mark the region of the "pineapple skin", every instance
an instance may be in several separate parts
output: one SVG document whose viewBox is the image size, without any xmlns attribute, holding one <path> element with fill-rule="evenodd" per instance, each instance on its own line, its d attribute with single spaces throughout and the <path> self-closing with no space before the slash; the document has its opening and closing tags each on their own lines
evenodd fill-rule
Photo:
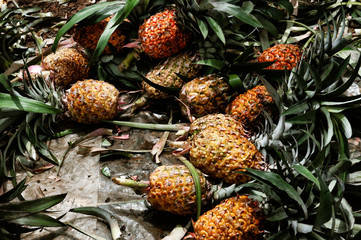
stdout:
<svg viewBox="0 0 361 240">
<path fill-rule="evenodd" d="M 194 183 L 192 176 L 188 168 L 183 165 L 164 165 L 157 168 L 149 176 L 150 186 L 149 191 L 147 195 L 147 199 L 154 209 L 165 211 L 180 215 L 190 215 L 196 213 L 197 208 L 196 205 L 196 195 Z M 200 171 L 198 171 L 200 178 L 202 197 L 202 205 L 205 206 L 210 202 L 211 196 L 211 185 Z"/>
<path fill-rule="evenodd" d="M 228 83 L 225 82 L 223 78 L 214 74 L 212 74 L 207 76 L 194 79 L 184 84 L 179 94 L 179 98 L 182 102 L 180 106 L 181 111 L 184 116 L 187 116 L 187 106 L 189 109 L 191 115 L 198 117 L 204 116 L 208 114 L 223 112 L 228 104 L 228 99 L 231 95 L 231 89 Z"/>
<path fill-rule="evenodd" d="M 215 114 L 209 114 L 205 116 L 199 118 L 192 122 L 190 126 L 189 132 L 190 136 L 193 136 L 197 134 L 203 130 L 208 128 L 209 127 L 215 127 L 224 134 L 228 135 L 245 136 L 246 134 L 245 130 L 242 124 L 237 120 L 230 115 L 219 113 Z"/>
<path fill-rule="evenodd" d="M 106 82 L 90 79 L 86 79 L 88 80 L 79 81 L 75 83 L 72 87 L 67 90 L 63 99 L 64 104 L 70 116 L 76 121 L 80 123 L 88 124 L 97 123 L 101 120 L 107 120 L 114 119 L 117 113 L 117 106 L 118 102 L 119 92 L 114 86 Z"/>
<path fill-rule="evenodd" d="M 49 55 L 43 59 L 42 64 L 43 69 L 50 71 L 50 77 L 54 82 L 56 86 L 59 86 L 64 88 L 70 84 L 88 77 L 89 73 L 88 59 L 83 53 L 78 50 L 74 48 L 64 48 Z"/>
<path fill-rule="evenodd" d="M 279 44 L 264 50 L 258 58 L 257 57 L 258 62 L 270 62 L 275 61 L 272 65 L 264 69 L 273 70 L 283 70 L 285 69 L 290 70 L 294 68 L 300 60 L 301 58 L 302 53 L 300 49 L 297 45 L 289 44 Z"/>
<path fill-rule="evenodd" d="M 106 26 L 112 17 L 108 17 L 95 24 L 87 26 L 74 28 L 73 33 L 73 38 L 78 44 L 87 49 L 94 51 L 98 43 L 99 39 L 103 32 Z M 111 44 L 115 48 L 117 52 L 120 52 L 125 44 L 126 39 L 125 35 L 118 27 L 112 34 L 107 44 Z M 112 52 L 108 45 L 101 53 L 107 55 L 112 53 Z"/>
<path fill-rule="evenodd" d="M 183 30 L 177 22 L 176 11 L 174 8 L 169 8 L 156 14 L 145 20 L 143 24 L 139 27 L 138 34 L 141 44 L 145 53 L 150 57 L 155 59 L 166 58 L 171 56 L 179 52 L 185 48 L 190 39 L 190 35 Z"/>
<path fill-rule="evenodd" d="M 197 240 L 252 240 L 257 239 L 257 236 L 261 233 L 260 226 L 262 218 L 258 204 L 247 196 L 243 195 L 229 198 L 223 201 L 212 209 L 201 215 L 197 221 L 193 224 L 194 228 L 194 232 Z"/>
<path fill-rule="evenodd" d="M 200 131 L 189 138 L 190 151 L 189 152 L 189 158 L 193 165 L 200 170 L 211 177 L 232 184 L 234 183 L 239 184 L 250 181 L 249 177 L 238 172 L 246 171 L 246 168 L 250 168 L 260 170 L 264 170 L 266 167 L 262 154 L 258 151 L 255 145 L 245 137 L 243 136 L 234 129 L 228 129 L 226 130 L 221 127 L 213 126 L 208 126 L 207 128 Z"/>
<path fill-rule="evenodd" d="M 187 51 L 178 54 L 178 55 L 169 58 L 159 64 L 151 71 L 146 75 L 146 78 L 155 83 L 162 86 L 166 87 L 181 88 L 184 83 L 182 79 L 177 75 L 183 76 L 187 78 L 192 79 L 198 75 L 201 66 L 193 63 L 199 60 L 199 54 L 191 51 Z M 149 98 L 154 99 L 166 99 L 171 97 L 171 95 L 163 92 L 151 86 L 143 80 L 142 84 L 142 88 Z"/>
<path fill-rule="evenodd" d="M 265 87 L 266 86 L 259 85 L 249 90 L 245 93 L 239 95 L 228 105 L 226 109 L 226 113 L 234 116 L 239 119 L 240 122 L 246 126 L 250 126 L 254 125 L 260 117 L 264 109 L 267 112 L 271 115 L 272 113 L 272 106 L 274 102 L 273 98 L 271 96 Z"/>
</svg>

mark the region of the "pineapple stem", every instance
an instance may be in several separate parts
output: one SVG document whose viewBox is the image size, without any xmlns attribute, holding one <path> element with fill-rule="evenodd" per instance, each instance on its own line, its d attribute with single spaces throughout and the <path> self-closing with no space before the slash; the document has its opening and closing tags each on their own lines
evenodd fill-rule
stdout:
<svg viewBox="0 0 361 240">
<path fill-rule="evenodd" d="M 149 181 L 138 181 L 130 179 L 117 177 L 113 177 L 112 180 L 115 183 L 119 185 L 124 186 L 130 187 L 134 189 L 145 189 L 149 187 Z"/>
<path fill-rule="evenodd" d="M 162 124 L 144 123 L 134 122 L 124 121 L 104 120 L 103 122 L 114 124 L 122 126 L 134 127 L 136 128 L 152 130 L 171 131 L 188 131 L 190 127 L 184 124 Z"/>
</svg>

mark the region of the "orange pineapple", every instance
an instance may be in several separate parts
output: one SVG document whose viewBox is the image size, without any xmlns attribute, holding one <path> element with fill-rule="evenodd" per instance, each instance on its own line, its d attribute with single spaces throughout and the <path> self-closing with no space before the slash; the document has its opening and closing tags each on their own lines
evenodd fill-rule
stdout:
<svg viewBox="0 0 361 240">
<path fill-rule="evenodd" d="M 175 54 L 185 48 L 187 44 L 190 39 L 190 35 L 183 30 L 181 26 L 177 22 L 177 12 L 174 8 L 170 8 L 156 14 L 145 20 L 143 24 L 139 28 L 138 35 L 142 46 L 145 53 L 149 56 L 156 59 L 162 58 L 166 58 Z"/>
<path fill-rule="evenodd" d="M 201 215 L 197 221 L 193 223 L 194 229 L 194 235 L 197 240 L 255 240 L 262 232 L 260 228 L 262 219 L 261 210 L 257 202 L 244 195 L 229 198 L 223 201 L 212 209 Z"/>
<path fill-rule="evenodd" d="M 239 95 L 228 105 L 226 109 L 226 113 L 232 115 L 236 117 L 246 126 L 252 126 L 261 115 L 264 110 L 271 114 L 272 110 L 273 103 L 273 99 L 265 87 L 264 86 L 259 85 L 249 90 L 245 93 Z"/>
<path fill-rule="evenodd" d="M 93 25 L 86 26 L 82 27 L 78 27 L 74 28 L 73 39 L 80 45 L 85 48 L 93 51 L 96 47 L 100 37 L 109 21 L 110 21 L 111 17 L 108 17 L 103 20 Z M 112 34 L 108 42 L 112 46 L 116 49 L 117 52 L 121 51 L 121 50 L 125 43 L 126 37 L 122 31 L 118 27 Z M 108 45 L 104 50 L 102 54 L 111 54 L 111 50 Z"/>
<path fill-rule="evenodd" d="M 279 44 L 264 50 L 258 58 L 258 62 L 275 62 L 270 66 L 265 69 L 272 70 L 283 70 L 285 69 L 290 70 L 295 67 L 300 60 L 302 54 L 300 49 L 297 45 L 289 44 Z"/>
</svg>

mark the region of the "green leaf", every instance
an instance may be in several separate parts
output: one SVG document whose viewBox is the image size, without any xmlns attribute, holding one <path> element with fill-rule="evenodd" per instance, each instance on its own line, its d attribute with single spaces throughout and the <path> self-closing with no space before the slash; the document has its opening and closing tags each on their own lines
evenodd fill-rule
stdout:
<svg viewBox="0 0 361 240">
<path fill-rule="evenodd" d="M 331 115 L 327 110 L 325 107 L 321 107 L 320 109 L 324 116 L 325 116 L 327 125 L 327 131 L 325 132 L 324 139 L 324 144 L 325 146 L 329 144 L 331 141 L 334 135 L 334 126 L 332 122 Z"/>
<path fill-rule="evenodd" d="M 50 227 L 62 227 L 66 226 L 65 224 L 60 221 L 49 216 L 44 214 L 34 214 L 27 216 L 12 220 L 9 222 L 21 225 L 33 226 Z"/>
<path fill-rule="evenodd" d="M 72 17 L 58 32 L 55 39 L 52 47 L 52 51 L 55 52 L 57 48 L 57 46 L 62 36 L 68 31 L 76 24 L 87 18 L 92 14 L 93 14 L 98 11 L 100 11 L 106 7 L 119 4 L 123 5 L 125 3 L 122 1 L 113 1 L 111 2 L 104 2 L 96 4 L 91 5 L 79 11 L 75 14 Z"/>
<path fill-rule="evenodd" d="M 213 0 L 209 2 L 211 2 L 217 10 L 225 12 L 237 18 L 243 22 L 256 28 L 262 28 L 262 25 L 255 17 L 248 13 L 240 7 L 223 1 L 217 1 Z"/>
<path fill-rule="evenodd" d="M 343 134 L 344 134 L 346 138 L 351 138 L 352 136 L 352 127 L 350 123 L 345 115 L 341 113 L 331 113 L 331 115 L 340 125 L 342 129 L 341 129 Z"/>
<path fill-rule="evenodd" d="M 292 14 L 294 10 L 294 8 L 292 4 L 289 0 L 277 0 L 279 1 L 275 1 L 275 4 L 279 5 L 281 7 L 286 10 L 287 13 Z"/>
<path fill-rule="evenodd" d="M 314 224 L 315 227 L 318 227 L 330 220 L 332 216 L 333 200 L 332 195 L 327 186 L 325 182 L 322 180 L 320 175 L 316 176 L 318 177 L 320 184 L 321 189 L 320 196 L 319 205 L 316 211 L 317 212 Z"/>
<path fill-rule="evenodd" d="M 262 179 L 267 181 L 278 189 L 285 192 L 288 196 L 297 202 L 301 207 L 306 218 L 307 218 L 308 214 L 307 207 L 298 193 L 293 187 L 293 186 L 288 183 L 281 178 L 278 174 L 272 172 L 268 172 L 251 169 L 247 169 L 247 171 L 256 176 Z"/>
<path fill-rule="evenodd" d="M 282 113 L 282 115 L 286 115 L 297 114 L 303 113 L 303 112 L 308 110 L 310 108 L 307 101 L 302 101 L 300 102 L 296 104 L 295 104 L 288 109 Z"/>
<path fill-rule="evenodd" d="M 208 35 L 208 29 L 204 21 L 203 21 L 199 19 L 197 19 L 197 23 L 200 30 L 204 39 L 206 39 L 206 38 Z"/>
<path fill-rule="evenodd" d="M 273 211 L 272 211 L 271 215 L 267 217 L 267 221 L 279 222 L 279 221 L 289 218 L 289 217 L 286 212 L 284 208 L 283 207 L 279 207 L 279 208 Z"/>
<path fill-rule="evenodd" d="M 318 180 L 305 166 L 301 165 L 294 165 L 293 168 L 299 173 L 306 178 L 314 183 L 315 183 L 318 188 L 318 189 L 322 189 L 320 187 L 320 184 Z"/>
<path fill-rule="evenodd" d="M 58 114 L 62 112 L 62 110 L 58 109 L 39 101 L 24 97 L 20 96 L 16 96 L 4 93 L 0 93 L 0 108 L 8 108 L 15 109 L 28 112 L 40 113 L 53 114 Z"/>
<path fill-rule="evenodd" d="M 203 59 L 205 60 L 200 60 L 196 62 L 195 63 L 195 64 L 204 65 L 210 66 L 218 70 L 222 70 L 224 66 L 224 62 L 220 60 L 212 59 Z"/>
<path fill-rule="evenodd" d="M 187 167 L 191 173 L 193 179 L 196 192 L 197 215 L 197 219 L 198 219 L 201 213 L 202 199 L 202 192 L 201 188 L 200 177 L 196 169 L 192 164 L 192 163 L 182 156 L 179 157 L 179 158 Z"/>
<path fill-rule="evenodd" d="M 341 85 L 335 89 L 334 90 L 322 95 L 321 96 L 330 98 L 335 97 L 343 93 L 353 84 L 355 80 L 358 75 L 358 71 L 356 69 L 359 69 L 361 64 L 361 55 L 353 72 L 349 79 Z M 345 60 L 345 65 L 346 63 L 348 64 L 350 56 L 346 59 Z M 342 67 L 340 68 L 344 70 L 344 68 Z M 343 74 L 344 72 L 340 73 L 339 74 Z M 341 76 L 343 75 L 339 75 Z"/>
<path fill-rule="evenodd" d="M 307 111 L 306 113 L 299 115 L 296 116 L 286 120 L 286 122 L 294 124 L 308 124 L 314 122 L 316 118 L 316 111 L 314 110 L 310 110 L 312 111 Z"/>
<path fill-rule="evenodd" d="M 307 62 L 305 62 L 305 63 L 307 67 L 310 71 L 312 78 L 316 86 L 316 91 L 320 91 L 322 88 L 322 83 L 321 78 L 316 69 Z"/>
<path fill-rule="evenodd" d="M 266 29 L 273 37 L 277 37 L 278 33 L 278 31 L 275 25 L 271 22 L 265 18 L 261 15 L 259 14 L 255 14 L 255 16 L 262 25 L 264 29 Z"/>
<path fill-rule="evenodd" d="M 26 181 L 26 178 L 25 178 L 13 188 L 7 192 L 5 193 L 0 196 L 0 203 L 7 203 L 19 196 L 25 189 L 27 186 L 25 185 Z"/>
<path fill-rule="evenodd" d="M 225 45 L 226 41 L 223 31 L 221 27 L 213 18 L 209 17 L 205 17 L 208 23 L 212 29 L 216 34 L 218 37 Z"/>
<path fill-rule="evenodd" d="M 72 212 L 84 214 L 94 216 L 101 218 L 106 221 L 109 225 L 110 226 L 113 239 L 120 239 L 121 235 L 122 235 L 118 222 L 114 216 L 109 212 L 105 210 L 98 207 L 78 207 L 80 208 L 75 208 L 70 210 L 70 212 Z"/>
<path fill-rule="evenodd" d="M 30 213 L 35 213 L 43 211 L 63 201 L 66 196 L 66 194 L 58 194 L 60 195 L 56 195 L 42 198 L 39 199 L 26 201 L 11 203 L 4 205 L 0 205 L 0 210 L 2 209 L 7 210 L 22 211 Z"/>
<path fill-rule="evenodd" d="M 243 89 L 243 86 L 242 81 L 239 76 L 235 74 L 232 74 L 227 77 L 229 78 L 228 82 L 232 87 L 234 89 L 238 92 L 239 92 L 239 90 Z"/>
<path fill-rule="evenodd" d="M 94 62 L 97 58 L 98 59 L 101 54 L 105 48 L 113 32 L 117 29 L 118 25 L 119 24 L 123 21 L 140 1 L 141 0 L 128 0 L 123 8 L 119 11 L 111 18 L 99 39 L 97 46 L 91 59 L 90 58 L 90 63 Z"/>
</svg>

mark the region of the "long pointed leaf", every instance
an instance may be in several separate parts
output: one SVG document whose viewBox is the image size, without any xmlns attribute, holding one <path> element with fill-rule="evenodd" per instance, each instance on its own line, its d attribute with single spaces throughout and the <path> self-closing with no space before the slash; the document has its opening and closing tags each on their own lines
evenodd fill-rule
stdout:
<svg viewBox="0 0 361 240">
<path fill-rule="evenodd" d="M 54 218 L 44 214 L 34 214 L 32 215 L 31 215 L 13 220 L 9 221 L 12 223 L 14 223 L 22 225 L 34 226 L 49 227 L 63 227 L 67 225 L 58 220 Z"/>
<path fill-rule="evenodd" d="M 63 201 L 66 196 L 66 194 L 58 194 L 60 195 L 56 195 L 42 198 L 34 200 L 25 201 L 12 203 L 0 206 L 0 209 L 11 210 L 23 211 L 31 213 L 35 213 L 43 211 Z"/>
<path fill-rule="evenodd" d="M 218 37 L 225 45 L 226 41 L 223 31 L 221 27 L 213 18 L 209 17 L 205 17 L 208 23 L 211 27 L 214 32 L 215 32 Z"/>
<path fill-rule="evenodd" d="M 53 107 L 42 102 L 38 101 L 28 98 L 19 96 L 15 96 L 8 94 L 4 93 L 0 93 L 0 108 L 8 108 L 20 110 L 30 112 L 39 113 L 54 114 L 58 114 L 62 112 L 62 110 Z"/>
<path fill-rule="evenodd" d="M 307 218 L 308 214 L 307 207 L 298 193 L 290 184 L 285 181 L 277 174 L 270 172 L 261 171 L 252 169 L 247 169 L 247 171 L 256 176 L 267 181 L 272 185 L 277 187 L 280 190 L 284 191 L 287 195 L 298 203 L 301 207 L 303 211 L 306 218 Z"/>
</svg>

